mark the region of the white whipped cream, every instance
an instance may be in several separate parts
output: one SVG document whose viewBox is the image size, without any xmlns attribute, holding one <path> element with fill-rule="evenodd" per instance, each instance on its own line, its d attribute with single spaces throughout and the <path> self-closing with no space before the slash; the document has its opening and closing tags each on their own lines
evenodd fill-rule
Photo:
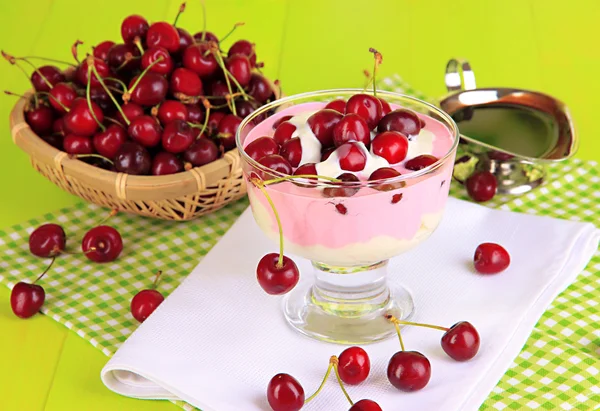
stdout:
<svg viewBox="0 0 600 411">
<path fill-rule="evenodd" d="M 316 137 L 309 126 L 307 121 L 309 117 L 313 115 L 316 111 L 309 111 L 294 116 L 287 121 L 295 126 L 296 130 L 292 134 L 292 138 L 298 137 L 300 140 L 302 152 L 302 156 L 299 165 L 307 163 L 316 163 L 320 162 L 321 156 L 321 150 L 322 146 L 320 142 Z"/>
</svg>

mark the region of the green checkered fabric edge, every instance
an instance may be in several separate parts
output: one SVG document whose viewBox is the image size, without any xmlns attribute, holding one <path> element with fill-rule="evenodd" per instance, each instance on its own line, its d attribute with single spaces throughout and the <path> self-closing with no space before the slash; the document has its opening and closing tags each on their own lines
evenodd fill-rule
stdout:
<svg viewBox="0 0 600 411">
<path fill-rule="evenodd" d="M 125 246 L 122 256 L 115 262 L 101 265 L 90 262 L 83 255 L 66 255 L 58 258 L 52 270 L 41 282 L 46 291 L 47 298 L 42 311 L 78 334 L 108 356 L 112 355 L 138 325 L 129 312 L 130 300 L 136 292 L 151 285 L 156 270 L 163 270 L 160 291 L 168 295 L 202 259 L 248 205 L 244 198 L 194 222 L 179 223 L 154 220 L 123 214 L 112 217 L 108 224 L 119 227 Z M 598 296 L 600 280 L 600 254 L 598 251 L 584 271 L 552 304 L 539 321 L 521 352 L 479 410 L 573 410 L 600 409 L 600 338 Z M 519 197 L 497 196 L 486 205 L 501 209 L 595 223 L 600 223 L 600 174 L 597 163 L 570 160 L 550 167 L 548 182 L 532 192 Z M 28 252 L 27 238 L 34 228 L 46 222 L 55 222 L 63 225 L 68 235 L 67 247 L 78 252 L 81 239 L 86 230 L 96 225 L 108 214 L 107 210 L 84 203 L 44 215 L 0 232 L 0 282 L 11 288 L 20 280 L 32 281 L 49 262 L 35 257 Z M 382 79 L 381 88 L 415 96 L 427 100 L 426 96 L 413 89 L 398 76 Z M 465 189 L 454 181 L 450 193 L 456 197 L 466 199 Z M 176 400 L 183 409 L 192 410 L 193 406 Z"/>
</svg>

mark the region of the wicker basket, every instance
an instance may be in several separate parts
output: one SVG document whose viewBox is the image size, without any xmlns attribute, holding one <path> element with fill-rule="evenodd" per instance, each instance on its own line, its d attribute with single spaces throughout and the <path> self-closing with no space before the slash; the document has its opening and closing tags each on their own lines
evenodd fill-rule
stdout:
<svg viewBox="0 0 600 411">
<path fill-rule="evenodd" d="M 216 210 L 244 196 L 246 189 L 242 174 L 239 155 L 236 149 L 226 152 L 222 158 L 206 165 L 173 175 L 157 176 L 138 176 L 108 171 L 69 157 L 67 153 L 57 150 L 36 135 L 25 121 L 24 114 L 26 99 L 19 99 L 10 115 L 11 132 L 14 143 L 30 156 L 33 167 L 41 174 L 64 190 L 94 204 L 153 218 L 178 221 L 190 220 Z"/>
</svg>

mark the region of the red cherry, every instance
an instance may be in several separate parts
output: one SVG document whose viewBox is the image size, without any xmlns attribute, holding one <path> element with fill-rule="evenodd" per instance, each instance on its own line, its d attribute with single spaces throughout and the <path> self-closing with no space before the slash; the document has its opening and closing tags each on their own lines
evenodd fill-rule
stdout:
<svg viewBox="0 0 600 411">
<path fill-rule="evenodd" d="M 95 151 L 99 154 L 111 160 L 115 157 L 117 152 L 127 139 L 127 134 L 124 128 L 115 124 L 111 124 L 106 129 L 106 130 L 95 135 L 92 140 Z"/>
<path fill-rule="evenodd" d="M 219 150 L 215 143 L 211 140 L 205 137 L 199 137 L 183 154 L 184 161 L 191 163 L 195 168 L 209 163 L 217 159 L 219 155 Z"/>
<path fill-rule="evenodd" d="M 394 194 L 392 197 L 391 203 L 393 204 L 397 204 L 398 203 L 402 200 L 403 196 L 403 194 L 401 193 L 396 193 L 398 194 Z"/>
<path fill-rule="evenodd" d="M 251 96 L 260 103 L 265 103 L 273 94 L 273 90 L 271 85 L 265 77 L 258 73 L 252 72 L 247 92 Z"/>
<path fill-rule="evenodd" d="M 339 159 L 339 163 L 341 168 L 346 171 L 352 171 L 357 172 L 363 170 L 366 164 L 367 157 L 363 150 L 354 141 L 349 143 L 345 143 L 340 146 L 336 149 Z"/>
<path fill-rule="evenodd" d="M 384 116 L 379 122 L 377 128 L 378 132 L 392 131 L 396 131 L 408 136 L 416 135 L 420 133 L 421 126 L 420 119 L 415 112 L 405 109 L 397 109 Z"/>
<path fill-rule="evenodd" d="M 346 113 L 355 113 L 362 117 L 367 123 L 370 129 L 374 129 L 382 116 L 382 106 L 380 100 L 373 96 L 366 94 L 356 94 L 349 99 L 346 105 Z"/>
<path fill-rule="evenodd" d="M 382 408 L 375 402 L 371 400 L 365 399 L 364 399 L 357 402 L 351 407 L 349 411 L 382 411 Z"/>
<path fill-rule="evenodd" d="M 362 142 L 367 148 L 371 143 L 371 138 L 369 126 L 363 118 L 356 114 L 347 114 L 336 124 L 333 130 L 333 141 L 336 147 L 338 147 L 347 142 L 355 141 Z"/>
<path fill-rule="evenodd" d="M 373 154 L 380 156 L 387 160 L 391 164 L 397 164 L 405 159 L 408 151 L 408 138 L 399 132 L 391 131 L 379 133 L 372 141 L 372 150 Z"/>
<path fill-rule="evenodd" d="M 57 83 L 50 91 L 50 96 L 49 101 L 56 111 L 62 114 L 66 113 L 68 109 L 70 109 L 74 100 L 77 98 L 77 93 L 74 88 L 70 85 L 66 83 Z M 66 107 L 66 109 L 62 107 Z"/>
<path fill-rule="evenodd" d="M 88 61 L 86 58 L 80 65 L 77 69 L 76 74 L 76 78 L 79 83 L 83 86 L 87 86 L 88 80 Z M 107 63 L 103 60 L 96 58 L 93 59 L 93 64 L 101 78 L 109 77 L 111 74 L 110 68 Z M 90 80 L 91 87 L 101 87 L 100 83 L 95 73 L 92 72 L 91 75 L 91 82 Z"/>
<path fill-rule="evenodd" d="M 11 291 L 11 307 L 14 314 L 18 317 L 24 319 L 29 318 L 39 312 L 45 300 L 45 291 L 40 285 L 34 284 L 30 284 L 23 282 L 18 282 Z"/>
<path fill-rule="evenodd" d="M 336 177 L 337 179 L 342 181 L 342 183 L 348 183 L 343 186 L 339 187 L 328 187 L 323 189 L 323 195 L 326 197 L 351 197 L 359 191 L 360 187 L 358 184 L 360 180 L 354 174 L 348 173 L 344 173 Z"/>
<path fill-rule="evenodd" d="M 213 33 L 209 31 L 200 31 L 202 32 L 198 32 L 193 36 L 196 42 L 200 43 L 205 42 L 214 42 L 219 43 L 218 37 Z"/>
<path fill-rule="evenodd" d="M 103 88 L 90 88 L 90 97 L 91 101 L 95 103 L 101 109 L 103 113 L 108 113 L 114 110 L 114 106 L 112 101 L 109 96 Z"/>
<path fill-rule="evenodd" d="M 146 50 L 141 58 L 141 65 L 142 69 L 145 69 L 151 65 L 149 70 L 156 73 L 164 75 L 168 75 L 173 69 L 173 61 L 168 51 L 161 47 L 153 47 Z M 160 61 L 153 65 L 151 64 L 160 59 L 158 58 L 162 58 Z"/>
<path fill-rule="evenodd" d="M 139 117 L 144 115 L 144 110 L 140 105 L 133 103 L 128 103 L 121 106 L 122 111 L 124 112 L 129 121 L 132 121 Z M 117 120 L 124 125 L 126 124 L 120 112 L 117 111 L 116 116 Z"/>
<path fill-rule="evenodd" d="M 82 249 L 88 259 L 95 262 L 101 263 L 114 261 L 120 254 L 123 248 L 123 245 L 121 237 L 118 231 L 112 227 L 104 225 L 90 229 L 85 235 L 82 241 Z"/>
<path fill-rule="evenodd" d="M 204 78 L 213 75 L 217 70 L 219 66 L 212 52 L 206 54 L 209 49 L 208 45 L 205 43 L 200 44 L 194 44 L 188 47 L 184 50 L 182 60 L 184 67 L 195 72 L 199 77 Z"/>
<path fill-rule="evenodd" d="M 61 135 L 52 134 L 54 135 L 42 136 L 40 137 L 47 143 L 57 149 L 61 151 L 64 151 L 63 143 L 64 137 Z"/>
<path fill-rule="evenodd" d="M 384 116 L 391 112 L 392 111 L 390 105 L 385 99 L 381 98 L 379 98 L 379 100 L 382 106 L 382 113 Z"/>
<path fill-rule="evenodd" d="M 239 40 L 233 44 L 230 48 L 227 55 L 232 56 L 237 54 L 245 56 L 248 58 L 252 68 L 256 67 L 256 59 L 257 59 L 253 44 L 246 40 Z"/>
<path fill-rule="evenodd" d="M 296 126 L 286 121 L 279 123 L 276 129 L 273 136 L 274 140 L 279 144 L 282 145 L 286 142 L 292 138 L 292 134 L 296 131 Z"/>
<path fill-rule="evenodd" d="M 236 54 L 227 58 L 226 63 L 226 68 L 242 87 L 246 87 L 250 83 L 251 75 L 251 65 L 249 59 L 245 56 L 240 54 Z"/>
<path fill-rule="evenodd" d="M 137 85 L 131 94 L 131 101 L 142 106 L 153 106 L 158 104 L 164 100 L 169 88 L 169 84 L 165 78 L 158 73 L 146 72 Z M 137 76 L 130 81 L 129 87 L 132 87 L 137 80 Z"/>
<path fill-rule="evenodd" d="M 210 134 L 213 134 L 218 131 L 218 129 L 220 122 L 226 115 L 226 113 L 222 112 L 218 112 L 212 111 L 209 116 L 207 128 L 210 130 Z M 228 120 L 228 122 L 233 122 L 233 120 Z"/>
<path fill-rule="evenodd" d="M 137 293 L 132 299 L 130 309 L 134 318 L 140 322 L 144 322 L 164 300 L 164 298 L 161 293 L 154 289 L 146 289 Z"/>
<path fill-rule="evenodd" d="M 447 331 L 446 331 L 441 340 L 441 345 L 444 351 L 452 358 L 457 361 L 466 361 L 472 359 L 478 352 L 480 345 L 480 337 L 474 326 L 468 322 L 463 321 L 455 324 Z"/>
<path fill-rule="evenodd" d="M 404 164 L 405 168 L 412 171 L 417 171 L 423 169 L 432 165 L 438 161 L 438 158 L 434 157 L 435 156 L 424 154 L 426 155 L 420 155 L 409 160 Z"/>
<path fill-rule="evenodd" d="M 107 61 L 109 66 L 118 73 L 121 74 L 130 73 L 140 68 L 140 51 L 134 44 L 115 44 L 109 51 Z"/>
<path fill-rule="evenodd" d="M 341 353 L 338 359 L 338 370 L 340 378 L 344 383 L 352 385 L 358 384 L 366 380 L 370 371 L 370 360 L 368 355 L 364 349 L 355 346 L 346 349 Z"/>
<path fill-rule="evenodd" d="M 98 128 L 98 124 L 94 118 L 86 100 L 82 98 L 78 98 L 73 101 L 70 111 L 64 117 L 64 124 L 66 131 L 81 136 L 90 137 L 95 133 Z M 104 119 L 103 111 L 93 102 L 91 102 L 91 106 L 94 113 L 99 122 L 102 123 Z"/>
<path fill-rule="evenodd" d="M 161 175 L 165 175 L 178 173 L 183 171 L 184 167 L 182 161 L 174 154 L 167 152 L 158 152 L 154 157 L 152 161 L 151 174 L 156 176 Z"/>
<path fill-rule="evenodd" d="M 204 121 L 204 112 L 202 108 L 200 108 L 200 106 L 196 104 L 186 104 L 185 106 L 187 110 L 187 121 L 188 121 L 193 124 L 202 124 Z"/>
<path fill-rule="evenodd" d="M 275 140 L 270 137 L 265 136 L 257 139 L 248 144 L 244 149 L 244 150 L 248 156 L 257 161 L 261 158 L 270 155 L 279 153 L 279 146 Z"/>
<path fill-rule="evenodd" d="M 274 376 L 269 382 L 267 390 L 267 399 L 269 404 L 273 411 L 298 411 L 303 407 L 305 399 L 304 391 L 299 382 L 290 375 L 281 373 Z"/>
<path fill-rule="evenodd" d="M 203 86 L 202 82 L 196 73 L 186 68 L 176 68 L 171 76 L 170 85 L 170 90 L 172 94 L 177 96 L 177 92 L 187 96 L 199 96 L 203 94 Z"/>
<path fill-rule="evenodd" d="M 50 91 L 50 88 L 44 79 L 45 78 L 53 86 L 59 83 L 66 81 L 65 77 L 58 67 L 49 65 L 38 67 L 31 75 L 31 81 L 36 91 L 45 92 Z"/>
<path fill-rule="evenodd" d="M 271 295 L 280 295 L 288 292 L 295 287 L 299 280 L 299 271 L 296 265 L 290 258 L 283 256 L 283 262 L 281 266 L 278 266 L 279 253 L 269 253 L 260 259 L 257 269 L 257 278 L 260 285 L 264 291 Z"/>
<path fill-rule="evenodd" d="M 151 24 L 146 35 L 146 42 L 149 47 L 162 47 L 168 51 L 173 53 L 179 51 L 180 41 L 179 34 L 175 28 L 170 24 L 166 22 L 159 22 Z"/>
<path fill-rule="evenodd" d="M 272 127 L 275 131 L 283 122 L 285 122 L 291 119 L 294 116 L 288 115 L 278 118 L 273 124 Z"/>
<path fill-rule="evenodd" d="M 510 264 L 510 256 L 506 249 L 500 245 L 495 243 L 481 243 L 476 249 L 474 256 L 474 266 L 477 271 L 482 274 L 496 274 L 505 270 Z"/>
<path fill-rule="evenodd" d="M 26 121 L 31 128 L 36 134 L 41 135 L 49 133 L 52 131 L 54 119 L 54 114 L 52 109 L 46 106 L 41 105 L 36 108 L 31 109 L 26 111 L 25 115 Z"/>
<path fill-rule="evenodd" d="M 276 154 L 272 155 L 268 155 L 258 160 L 259 163 L 268 168 L 283 174 L 290 175 L 292 174 L 292 167 L 288 161 L 281 156 Z"/>
<path fill-rule="evenodd" d="M 177 57 L 181 57 L 181 55 L 187 47 L 191 46 L 194 42 L 194 40 L 190 33 L 186 30 L 182 28 L 177 27 L 176 29 L 179 35 L 180 40 L 179 45 L 179 50 L 175 53 Z"/>
<path fill-rule="evenodd" d="M 293 175 L 317 175 L 316 164 L 314 163 L 305 163 L 299 167 L 294 171 Z M 310 184 L 305 184 L 292 180 L 293 183 L 301 187 L 310 187 Z M 317 181 L 317 178 L 307 177 L 309 178 L 304 178 L 310 180 Z"/>
<path fill-rule="evenodd" d="M 410 392 L 419 390 L 425 387 L 429 381 L 431 376 L 431 366 L 429 360 L 421 353 L 413 351 L 398 351 L 389 361 L 387 372 L 388 379 L 393 386 L 400 390 Z"/>
<path fill-rule="evenodd" d="M 230 93 L 227 85 L 224 81 L 216 80 L 209 83 L 208 88 L 210 91 L 210 95 L 214 97 L 224 97 L 220 99 L 215 99 L 212 101 L 213 105 L 226 105 L 226 96 Z"/>
<path fill-rule="evenodd" d="M 335 145 L 334 147 L 330 147 L 323 150 L 321 154 L 321 161 L 323 161 L 327 160 L 330 156 L 336 149 Z"/>
<path fill-rule="evenodd" d="M 186 106 L 182 103 L 178 101 L 174 100 L 166 100 L 162 102 L 158 110 L 157 116 L 163 126 L 165 126 L 169 123 L 176 120 L 188 121 L 188 110 Z"/>
<path fill-rule="evenodd" d="M 467 179 L 465 183 L 469 196 L 474 200 L 478 202 L 484 202 L 490 200 L 495 196 L 497 189 L 497 181 L 495 175 L 488 171 L 480 171 L 474 173 Z"/>
<path fill-rule="evenodd" d="M 298 167 L 300 163 L 302 156 L 302 146 L 300 138 L 296 137 L 289 140 L 284 143 L 281 147 L 281 156 L 289 162 L 292 167 Z"/>
<path fill-rule="evenodd" d="M 60 134 L 64 136 L 65 132 L 64 131 L 64 124 L 62 116 L 61 118 L 58 118 L 53 121 L 52 130 L 53 134 Z"/>
<path fill-rule="evenodd" d="M 121 27 L 121 33 L 124 43 L 134 43 L 135 37 L 139 37 L 140 39 L 144 39 L 148 30 L 149 26 L 148 22 L 144 17 L 137 15 L 130 15 L 123 20 Z"/>
<path fill-rule="evenodd" d="M 53 256 L 58 254 L 65 249 L 66 243 L 66 235 L 63 229 L 60 225 L 48 223 L 40 226 L 31 233 L 29 239 L 29 250 L 34 255 L 45 258 Z"/>
<path fill-rule="evenodd" d="M 250 101 L 240 100 L 239 100 L 235 102 L 235 104 L 236 112 L 238 117 L 243 118 L 247 117 L 249 115 L 257 109 L 256 104 Z"/>
<path fill-rule="evenodd" d="M 342 114 L 345 114 L 346 106 L 346 101 L 342 99 L 337 99 L 339 100 L 334 100 L 328 103 L 324 108 L 327 109 L 331 109 L 337 111 Z"/>
<path fill-rule="evenodd" d="M 145 175 L 149 173 L 151 168 L 151 157 L 147 150 L 141 145 L 132 141 L 127 141 L 121 146 L 116 155 L 114 161 L 116 171 L 134 175 Z"/>
<path fill-rule="evenodd" d="M 171 153 L 181 153 L 189 148 L 196 138 L 197 132 L 183 120 L 174 120 L 174 121 L 166 125 L 162 134 L 162 145 L 165 150 Z"/>
<path fill-rule="evenodd" d="M 146 115 L 135 118 L 128 127 L 128 134 L 132 139 L 146 147 L 154 147 L 160 142 L 163 131 L 161 127 L 153 117 Z"/>
<path fill-rule="evenodd" d="M 369 176 L 368 181 L 374 181 L 385 180 L 397 177 L 401 175 L 401 173 L 394 169 L 390 167 L 383 167 L 376 170 Z M 380 191 L 389 191 L 404 187 L 405 183 L 402 181 L 393 183 L 389 183 L 382 181 L 370 186 L 370 187 Z"/>
<path fill-rule="evenodd" d="M 107 61 L 108 56 L 108 52 L 110 49 L 115 43 L 112 41 L 103 41 L 93 48 L 93 56 L 102 60 Z"/>
<path fill-rule="evenodd" d="M 336 124 L 342 119 L 343 115 L 337 111 L 329 109 L 322 109 L 310 116 L 307 121 L 309 127 L 324 147 L 328 147 L 333 145 L 333 130 Z"/>
<path fill-rule="evenodd" d="M 80 154 L 90 154 L 94 153 L 92 141 L 89 137 L 72 134 L 65 135 L 63 142 L 63 148 L 66 153 L 75 155 Z"/>
<path fill-rule="evenodd" d="M 225 150 L 229 150 L 235 148 L 235 136 L 238 128 L 242 120 L 238 117 L 232 114 L 226 114 L 219 122 L 218 128 L 217 130 L 219 139 Z"/>
</svg>

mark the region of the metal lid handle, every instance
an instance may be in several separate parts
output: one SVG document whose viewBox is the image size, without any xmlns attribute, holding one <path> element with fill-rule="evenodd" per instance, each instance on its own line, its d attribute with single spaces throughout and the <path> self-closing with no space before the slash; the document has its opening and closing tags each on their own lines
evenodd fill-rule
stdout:
<svg viewBox="0 0 600 411">
<path fill-rule="evenodd" d="M 476 84 L 474 72 L 473 72 L 469 62 L 465 59 L 458 58 L 458 59 L 453 58 L 447 63 L 445 75 L 445 83 L 448 91 L 471 90 L 476 88 Z"/>
</svg>

